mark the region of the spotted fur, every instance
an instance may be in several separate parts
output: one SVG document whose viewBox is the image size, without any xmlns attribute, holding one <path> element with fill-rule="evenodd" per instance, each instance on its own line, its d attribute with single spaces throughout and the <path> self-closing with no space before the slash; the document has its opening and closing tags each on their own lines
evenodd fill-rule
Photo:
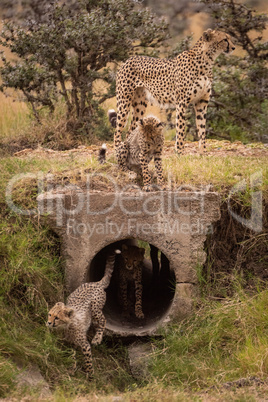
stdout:
<svg viewBox="0 0 268 402">
<path fill-rule="evenodd" d="M 99 282 L 85 283 L 80 286 L 72 293 L 69 296 L 66 304 L 59 302 L 49 311 L 47 325 L 51 329 L 63 329 L 66 340 L 81 349 L 84 356 L 85 365 L 85 369 L 89 377 L 92 377 L 93 373 L 91 346 L 87 338 L 87 333 L 92 323 L 96 328 L 96 333 L 91 343 L 97 345 L 101 343 L 106 323 L 102 310 L 106 301 L 106 294 L 105 290 L 109 285 L 114 266 L 115 258 L 115 254 L 121 252 L 118 250 L 107 257 L 105 275 Z"/>
<path fill-rule="evenodd" d="M 119 301 L 123 308 L 123 314 L 128 316 L 129 312 L 128 291 L 128 285 L 134 283 L 135 289 L 135 314 L 137 318 L 142 319 L 144 318 L 144 314 L 142 308 L 142 271 L 145 249 L 130 245 L 125 245 L 125 243 L 122 247 L 122 251 L 121 255 L 122 257 L 121 262 L 119 265 Z"/>
<path fill-rule="evenodd" d="M 222 53 L 231 53 L 235 48 L 229 35 L 224 32 L 208 29 L 197 42 L 191 50 L 183 52 L 173 59 L 159 59 L 141 56 L 133 56 L 125 62 L 118 72 L 116 81 L 117 101 L 117 120 L 115 136 L 115 142 L 116 156 L 120 157 L 120 148 L 122 133 L 126 123 L 130 108 L 132 105 L 133 111 L 130 133 L 135 130 L 138 122 L 144 116 L 148 101 L 147 92 L 161 105 L 176 105 L 176 138 L 175 149 L 180 155 L 184 146 L 185 124 L 185 113 L 189 104 L 193 103 L 196 116 L 196 123 L 199 139 L 200 152 L 205 151 L 205 131 L 207 107 L 211 92 L 212 80 L 212 69 L 216 58 Z"/>
<path fill-rule="evenodd" d="M 130 132 L 125 141 L 120 143 L 118 147 L 117 155 L 119 167 L 123 170 L 126 171 L 132 170 L 143 177 L 144 190 L 149 191 L 151 188 L 151 179 L 148 167 L 151 160 L 154 159 L 155 169 L 156 167 L 158 185 L 163 186 L 162 155 L 164 141 L 163 130 L 163 125 L 158 118 L 151 116 L 143 118 L 138 122 L 136 128 L 131 132 Z"/>
</svg>

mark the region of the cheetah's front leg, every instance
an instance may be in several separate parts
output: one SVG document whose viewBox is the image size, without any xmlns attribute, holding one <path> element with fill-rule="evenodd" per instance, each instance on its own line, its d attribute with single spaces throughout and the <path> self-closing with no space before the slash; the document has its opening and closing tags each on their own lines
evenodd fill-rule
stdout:
<svg viewBox="0 0 268 402">
<path fill-rule="evenodd" d="M 149 164 L 149 159 L 147 154 L 145 150 L 141 149 L 139 158 L 142 171 L 143 184 L 145 192 L 146 191 L 150 191 L 152 187 L 151 184 L 151 175 L 150 175 L 148 166 Z"/>
<path fill-rule="evenodd" d="M 135 314 L 137 318 L 142 319 L 144 318 L 144 314 L 142 308 L 142 266 L 140 265 L 135 275 Z"/>
<path fill-rule="evenodd" d="M 181 155 L 184 149 L 185 126 L 186 103 L 186 100 L 180 100 L 180 101 L 176 107 L 176 136 L 175 151 L 178 155 L 179 156 Z"/>
<path fill-rule="evenodd" d="M 118 158 L 118 148 L 122 142 L 122 133 L 127 121 L 127 118 L 130 110 L 130 106 L 131 102 L 126 99 L 133 97 L 133 93 L 129 93 L 128 89 L 124 87 L 124 86 L 121 82 L 117 82 L 117 109 L 116 128 L 114 138 L 115 153 L 117 158 Z"/>
<path fill-rule="evenodd" d="M 136 299 L 135 304 L 135 314 L 137 318 L 142 319 L 144 318 L 144 314 L 142 310 L 142 288 L 141 277 L 140 279 L 135 281 L 135 295 Z"/>
<path fill-rule="evenodd" d="M 91 347 L 89 342 L 87 341 L 86 337 L 82 339 L 80 339 L 76 342 L 81 349 L 84 357 L 85 366 L 85 370 L 89 379 L 92 379 L 94 373 L 92 359 Z"/>
<path fill-rule="evenodd" d="M 162 163 L 161 152 L 157 153 L 155 153 L 154 158 L 154 162 L 157 174 L 157 181 L 158 185 L 163 186 L 164 182 L 163 175 Z"/>
<path fill-rule="evenodd" d="M 129 315 L 128 304 L 128 300 L 127 293 L 128 283 L 126 278 L 122 276 L 120 276 L 120 280 L 118 296 L 119 301 L 123 309 L 122 314 L 123 312 L 123 316 L 127 316 Z"/>
<path fill-rule="evenodd" d="M 138 121 L 144 117 L 148 102 L 147 99 L 146 93 L 146 89 L 143 87 L 137 87 L 135 91 L 132 102 L 133 114 L 129 132 L 131 132 L 136 128 L 137 124 Z"/>
<path fill-rule="evenodd" d="M 99 345 L 102 341 L 104 331 L 106 324 L 106 320 L 104 315 L 98 304 L 99 303 L 92 303 L 91 307 L 92 311 L 92 321 L 93 323 L 96 327 L 96 333 L 91 342 L 92 345 Z"/>
<path fill-rule="evenodd" d="M 121 142 L 117 149 L 117 156 L 118 164 L 121 170 L 127 172 L 129 172 L 130 171 L 127 166 L 127 158 L 129 150 L 126 144 L 127 143 Z"/>
<path fill-rule="evenodd" d="M 198 132 L 199 142 L 199 149 L 201 154 L 206 151 L 205 137 L 206 131 L 206 115 L 209 97 L 209 94 L 208 97 L 197 102 L 194 106 L 196 118 L 196 127 Z"/>
</svg>

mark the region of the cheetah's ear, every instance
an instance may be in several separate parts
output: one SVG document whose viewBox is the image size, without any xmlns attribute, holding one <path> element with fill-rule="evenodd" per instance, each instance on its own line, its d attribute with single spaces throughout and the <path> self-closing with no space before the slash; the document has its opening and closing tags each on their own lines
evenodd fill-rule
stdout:
<svg viewBox="0 0 268 402">
<path fill-rule="evenodd" d="M 213 34 L 213 33 L 212 29 L 207 29 L 203 34 L 203 39 L 208 42 L 212 40 Z"/>
<path fill-rule="evenodd" d="M 66 307 L 64 311 L 64 314 L 69 317 L 71 317 L 73 315 L 74 311 L 72 308 L 70 308 Z"/>
<path fill-rule="evenodd" d="M 144 257 L 145 251 L 145 249 L 144 248 L 140 248 L 140 253 L 141 257 Z"/>
<path fill-rule="evenodd" d="M 65 307 L 65 304 L 62 302 L 58 302 L 57 301 L 56 306 L 63 308 Z"/>
<path fill-rule="evenodd" d="M 164 123 L 163 122 L 159 122 L 157 126 L 158 127 L 164 127 Z"/>
</svg>

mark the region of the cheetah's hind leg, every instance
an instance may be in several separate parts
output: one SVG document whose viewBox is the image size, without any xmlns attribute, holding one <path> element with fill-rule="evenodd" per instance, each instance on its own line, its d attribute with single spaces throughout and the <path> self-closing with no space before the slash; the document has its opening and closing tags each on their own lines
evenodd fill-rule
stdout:
<svg viewBox="0 0 268 402">
<path fill-rule="evenodd" d="M 91 346 L 86 337 L 78 340 L 77 344 L 81 349 L 84 357 L 84 361 L 85 369 L 87 376 L 88 379 L 92 379 L 93 377 L 94 371 L 93 367 L 91 350 Z"/>
<path fill-rule="evenodd" d="M 73 352 L 71 356 L 72 358 L 73 363 L 71 369 L 70 368 L 70 373 L 73 377 L 74 376 L 77 370 L 77 365 L 76 354 L 76 350 L 73 350 Z"/>
<path fill-rule="evenodd" d="M 92 310 L 92 319 L 93 323 L 96 327 L 96 333 L 91 342 L 92 345 L 99 345 L 102 341 L 104 331 L 106 324 L 106 320 L 104 315 L 101 310 L 101 308 L 100 310 L 96 304 L 95 308 L 94 309 L 94 313 Z"/>
</svg>

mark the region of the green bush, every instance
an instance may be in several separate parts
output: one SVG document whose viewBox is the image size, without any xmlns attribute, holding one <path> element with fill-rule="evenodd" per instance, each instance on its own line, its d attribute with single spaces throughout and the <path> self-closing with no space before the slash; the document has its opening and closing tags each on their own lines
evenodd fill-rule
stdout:
<svg viewBox="0 0 268 402">
<path fill-rule="evenodd" d="M 163 19 L 156 18 L 148 9 L 140 8 L 136 0 L 80 0 L 75 7 L 55 0 L 50 6 L 44 9 L 44 19 L 31 18 L 24 27 L 11 22 L 6 22 L 2 31 L 0 43 L 19 57 L 15 60 L 9 62 L 3 54 L 2 59 L 3 65 L 0 69 L 2 80 L 1 90 L 8 88 L 13 88 L 23 93 L 25 100 L 31 105 L 35 118 L 40 122 L 39 107 L 46 107 L 53 113 L 56 105 L 61 97 L 65 100 L 67 119 L 75 120 L 75 127 L 78 132 L 82 130 L 88 132 L 93 125 L 100 104 L 115 95 L 115 67 L 110 63 L 117 63 L 126 59 L 135 51 L 149 51 L 157 47 L 167 35 L 167 26 Z M 96 89 L 95 82 L 102 80 L 106 89 L 100 93 Z"/>
<path fill-rule="evenodd" d="M 224 1 L 218 0 L 201 0 L 207 7 L 216 28 L 228 33 L 240 48 L 240 56 L 234 55 L 230 56 L 220 55 L 214 69 L 214 83 L 212 96 L 208 110 L 208 136 L 248 142 L 253 140 L 267 142 L 267 104 L 268 70 L 267 66 L 268 52 L 268 43 L 263 41 L 263 34 L 267 26 L 268 14 L 259 14 L 244 4 L 229 0 Z"/>
</svg>

